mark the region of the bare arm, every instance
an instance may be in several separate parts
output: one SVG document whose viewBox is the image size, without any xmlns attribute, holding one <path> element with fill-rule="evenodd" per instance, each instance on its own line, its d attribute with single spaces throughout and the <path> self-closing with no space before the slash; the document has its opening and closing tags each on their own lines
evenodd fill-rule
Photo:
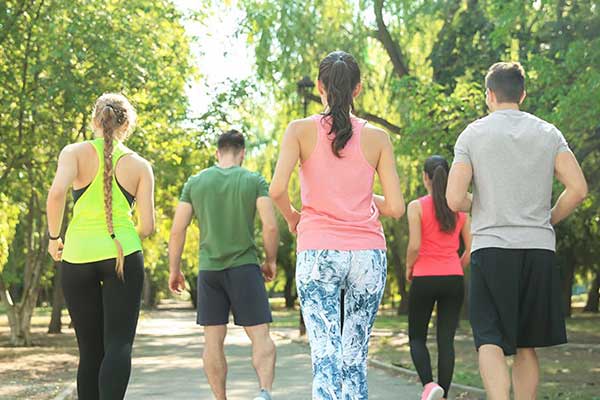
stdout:
<svg viewBox="0 0 600 400">
<path fill-rule="evenodd" d="M 177 207 L 173 221 L 168 247 L 170 276 L 169 281 L 169 287 L 173 292 L 178 293 L 185 289 L 185 280 L 182 273 L 180 264 L 186 237 L 187 229 L 192 219 L 193 213 L 193 209 L 191 204 L 186 202 L 180 202 Z"/>
<path fill-rule="evenodd" d="M 293 122 L 289 124 L 283 137 L 279 156 L 276 167 L 270 187 L 269 193 L 275 204 L 280 211 L 290 227 L 290 230 L 295 233 L 296 226 L 300 216 L 298 211 L 292 206 L 289 198 L 288 187 L 291 175 L 298 162 L 300 154 L 300 145 L 296 130 L 295 123 Z"/>
<path fill-rule="evenodd" d="M 401 191 L 399 179 L 396 168 L 396 164 L 394 156 L 392 144 L 387 134 L 386 134 L 379 160 L 377 166 L 377 172 L 382 186 L 383 196 L 375 195 L 374 200 L 375 204 L 382 215 L 398 219 L 404 215 L 405 211 L 405 202 Z"/>
<path fill-rule="evenodd" d="M 459 162 L 453 164 L 450 170 L 446 193 L 446 197 L 449 208 L 453 211 L 458 212 L 469 212 L 472 204 L 472 196 L 468 191 L 473 175 L 472 166 L 467 163 Z"/>
<path fill-rule="evenodd" d="M 469 216 L 467 216 L 464 224 L 461 231 L 461 234 L 465 247 L 464 251 L 461 257 L 461 264 L 464 270 L 470 263 L 472 243 L 471 226 L 470 220 Z"/>
<path fill-rule="evenodd" d="M 569 151 L 565 151 L 558 154 L 555 161 L 555 177 L 565 186 L 565 190 L 560 195 L 551 213 L 551 223 L 554 225 L 566 218 L 581 204 L 587 195 L 588 191 L 587 183 L 580 166 L 573 153 Z"/>
<path fill-rule="evenodd" d="M 406 257 L 407 279 L 410 280 L 412 276 L 413 267 L 417 260 L 421 244 L 422 237 L 421 224 L 421 207 L 418 201 L 417 200 L 410 202 L 408 208 L 409 238 Z"/>
<path fill-rule="evenodd" d="M 146 161 L 144 159 L 140 180 L 137 187 L 136 196 L 137 206 L 140 217 L 140 224 L 138 231 L 140 238 L 143 239 L 151 235 L 154 231 L 155 224 L 154 201 L 154 177 L 151 165 Z"/>
<path fill-rule="evenodd" d="M 77 159 L 73 145 L 69 145 L 62 150 L 59 156 L 57 170 L 47 198 L 47 213 L 48 229 L 50 237 L 57 237 L 60 235 L 68 189 L 71 187 L 78 173 Z M 62 256 L 62 239 L 50 240 L 48 250 L 54 260 L 59 261 Z"/>
<path fill-rule="evenodd" d="M 279 244 L 279 233 L 275 214 L 272 201 L 269 197 L 264 196 L 257 199 L 257 208 L 262 224 L 262 231 L 266 257 L 265 263 L 262 269 L 266 281 L 271 281 L 275 278 L 276 272 L 276 264 L 277 252 Z"/>
</svg>

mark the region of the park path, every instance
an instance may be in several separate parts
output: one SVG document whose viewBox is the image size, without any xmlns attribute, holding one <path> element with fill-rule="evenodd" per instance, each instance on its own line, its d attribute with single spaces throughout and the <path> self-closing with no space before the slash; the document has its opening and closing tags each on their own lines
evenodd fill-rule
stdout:
<svg viewBox="0 0 600 400">
<path fill-rule="evenodd" d="M 195 313 L 189 310 L 177 309 L 166 309 L 145 313 L 140 320 L 134 348 L 132 376 L 125 400 L 158 399 L 181 400 L 189 399 L 212 400 L 212 396 L 207 382 L 202 370 L 202 361 L 201 357 L 203 345 L 202 329 L 195 324 Z M 274 334 L 278 350 L 276 378 L 273 394 L 275 400 L 310 400 L 311 377 L 310 356 L 306 345 L 296 343 L 280 335 Z M 257 386 L 255 374 L 250 364 L 251 349 L 248 341 L 242 329 L 230 325 L 226 348 L 229 368 L 228 379 L 228 399 L 233 400 L 250 400 L 256 393 Z M 373 400 L 386 400 L 419 399 L 419 386 L 381 370 L 370 368 L 369 373 L 370 394 L 369 398 Z"/>
</svg>

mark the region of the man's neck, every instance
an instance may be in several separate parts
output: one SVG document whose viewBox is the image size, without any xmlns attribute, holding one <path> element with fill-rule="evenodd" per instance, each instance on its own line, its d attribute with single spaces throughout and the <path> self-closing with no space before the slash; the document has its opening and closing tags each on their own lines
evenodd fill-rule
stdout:
<svg viewBox="0 0 600 400">
<path fill-rule="evenodd" d="M 496 105 L 492 111 L 492 112 L 496 111 L 509 110 L 515 110 L 520 111 L 519 104 L 515 103 L 500 103 Z"/>
<path fill-rule="evenodd" d="M 228 159 L 224 160 L 219 160 L 217 164 L 220 168 L 225 169 L 238 166 L 239 168 L 240 164 L 235 160 L 231 160 Z"/>
</svg>

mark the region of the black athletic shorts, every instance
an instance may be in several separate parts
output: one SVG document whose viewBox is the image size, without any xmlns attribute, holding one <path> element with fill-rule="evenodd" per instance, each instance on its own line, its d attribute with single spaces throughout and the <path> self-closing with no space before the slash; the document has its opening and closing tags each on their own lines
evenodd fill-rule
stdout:
<svg viewBox="0 0 600 400">
<path fill-rule="evenodd" d="M 496 345 L 502 348 L 505 355 L 515 355 L 517 348 L 529 348 L 553 346 L 567 342 L 559 269 L 556 265 L 554 251 L 538 249 L 514 249 L 486 248 L 475 251 L 471 258 L 470 305 L 470 317 L 476 348 L 486 344 Z"/>
<path fill-rule="evenodd" d="M 197 293 L 197 325 L 224 325 L 228 323 L 230 309 L 233 314 L 235 324 L 241 326 L 253 326 L 272 322 L 272 316 L 262 274 L 258 265 L 253 264 L 234 267 L 218 271 L 200 271 L 198 276 Z"/>
</svg>

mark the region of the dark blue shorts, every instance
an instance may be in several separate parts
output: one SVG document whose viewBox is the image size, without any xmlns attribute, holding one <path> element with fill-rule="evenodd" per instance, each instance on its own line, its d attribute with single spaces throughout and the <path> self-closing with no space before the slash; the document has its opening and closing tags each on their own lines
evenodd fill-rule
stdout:
<svg viewBox="0 0 600 400">
<path fill-rule="evenodd" d="M 224 325 L 228 324 L 230 309 L 233 314 L 235 324 L 241 326 L 253 326 L 272 322 L 272 316 L 267 294 L 265 289 L 264 280 L 259 266 L 255 264 L 249 264 L 218 271 L 200 271 L 198 276 L 197 293 L 197 323 L 204 326 L 211 325 Z"/>
</svg>

